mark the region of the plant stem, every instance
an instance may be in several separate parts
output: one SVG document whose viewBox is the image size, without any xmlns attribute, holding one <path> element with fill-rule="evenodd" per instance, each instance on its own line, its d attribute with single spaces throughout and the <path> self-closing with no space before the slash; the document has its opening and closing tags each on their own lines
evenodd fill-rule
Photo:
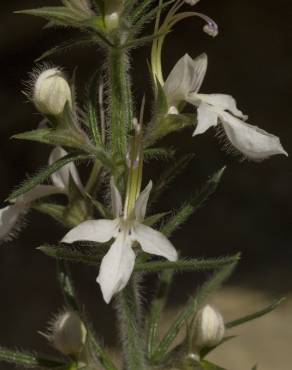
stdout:
<svg viewBox="0 0 292 370">
<path fill-rule="evenodd" d="M 132 123 L 133 114 L 132 111 L 132 101 L 129 77 L 128 74 L 128 57 L 126 51 L 118 48 L 111 48 L 108 55 L 109 73 L 109 87 L 110 109 L 111 135 L 111 147 L 114 157 L 124 160 L 127 152 L 127 135 Z"/>
<path fill-rule="evenodd" d="M 146 370 L 145 359 L 145 347 L 142 334 L 140 312 L 139 291 L 137 279 L 137 275 L 133 274 L 131 279 L 126 287 L 120 293 L 117 298 L 118 306 L 117 304 L 118 317 L 120 324 L 121 336 L 123 351 L 125 357 L 127 370 Z"/>
</svg>

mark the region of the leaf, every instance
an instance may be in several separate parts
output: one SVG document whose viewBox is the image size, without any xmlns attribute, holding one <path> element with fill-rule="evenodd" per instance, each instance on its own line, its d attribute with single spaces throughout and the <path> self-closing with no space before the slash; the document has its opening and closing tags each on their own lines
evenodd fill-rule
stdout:
<svg viewBox="0 0 292 370">
<path fill-rule="evenodd" d="M 78 149 L 82 148 L 86 150 L 87 149 L 85 143 L 85 138 L 79 134 L 75 133 L 69 128 L 59 128 L 55 129 L 45 128 L 43 129 L 38 129 L 17 134 L 12 136 L 13 139 L 18 139 L 25 140 L 34 141 L 56 146 L 60 146 L 69 147 L 73 148 Z"/>
<path fill-rule="evenodd" d="M 91 36 L 86 35 L 86 36 L 78 38 L 79 39 L 71 39 L 64 42 L 50 49 L 45 52 L 39 57 L 36 60 L 36 62 L 39 62 L 55 54 L 61 53 L 66 51 L 74 47 L 80 46 L 89 45 L 94 43 L 94 38 Z"/>
<path fill-rule="evenodd" d="M 154 3 L 154 0 L 143 0 L 138 4 L 129 16 L 130 19 L 132 23 L 136 23 L 147 11 L 150 6 Z M 134 1 L 129 2 L 132 3 L 134 3 Z"/>
<path fill-rule="evenodd" d="M 184 327 L 186 323 L 191 317 L 195 317 L 201 305 L 208 295 L 217 289 L 221 286 L 223 282 L 227 280 L 233 271 L 238 261 L 238 259 L 223 267 L 219 270 L 214 273 L 209 280 L 208 280 L 199 288 L 197 293 L 193 299 L 192 297 L 184 310 L 180 313 L 167 332 L 156 349 L 151 358 L 151 363 L 158 364 L 165 360 L 167 356 L 169 348 L 180 331 Z"/>
<path fill-rule="evenodd" d="M 217 269 L 223 266 L 229 265 L 235 262 L 238 262 L 240 258 L 239 255 L 228 257 L 224 257 L 213 259 L 182 259 L 175 262 L 165 261 L 138 263 L 135 266 L 135 271 L 151 272 L 156 272 L 168 270 L 173 270 L 178 272 L 187 271 L 192 271 L 213 270 Z"/>
<path fill-rule="evenodd" d="M 86 193 L 86 195 L 92 204 L 96 209 L 102 217 L 102 218 L 106 219 L 110 219 L 112 216 L 111 212 L 108 210 L 106 206 L 96 199 L 93 198 L 90 194 Z"/>
<path fill-rule="evenodd" d="M 222 177 L 225 169 L 224 167 L 216 172 L 206 183 L 201 190 L 196 193 L 177 213 L 173 215 L 161 229 L 161 232 L 168 237 L 170 237 L 174 231 L 178 229 L 182 224 L 186 222 L 189 218 L 197 209 L 203 205 L 205 201 L 209 198 L 209 196 L 215 192 Z"/>
<path fill-rule="evenodd" d="M 225 327 L 229 329 L 243 324 L 250 321 L 254 320 L 263 316 L 271 312 L 277 308 L 280 304 L 286 300 L 286 298 L 279 298 L 281 299 L 275 301 L 270 305 L 263 309 L 254 313 L 240 318 L 229 322 L 225 324 Z"/>
<path fill-rule="evenodd" d="M 155 202 L 160 196 L 169 184 L 179 175 L 183 172 L 194 157 L 194 155 L 192 154 L 187 154 L 175 161 L 168 167 L 162 173 L 158 180 L 156 182 L 153 190 L 152 195 L 150 202 L 151 203 Z"/>
<path fill-rule="evenodd" d="M 158 339 L 158 329 L 160 318 L 166 303 L 169 290 L 170 286 L 172 282 L 174 270 L 167 270 L 162 272 L 159 279 L 159 283 L 157 287 L 155 295 L 152 301 L 150 310 L 147 321 L 147 352 L 148 358 L 152 357 L 154 349 L 156 348 Z"/>
<path fill-rule="evenodd" d="M 68 265 L 63 261 L 59 261 L 58 266 L 58 276 L 61 287 L 66 304 L 72 309 L 78 312 L 81 318 L 85 324 L 87 329 L 88 338 L 88 342 L 87 344 L 93 358 L 97 356 L 99 361 L 105 370 L 118 370 L 112 362 L 108 355 L 100 345 L 97 340 L 93 329 L 82 309 L 81 305 L 79 303 Z"/>
<path fill-rule="evenodd" d="M 42 201 L 38 202 L 37 202 L 32 205 L 32 208 L 44 214 L 48 215 L 57 221 L 64 225 L 65 224 L 63 218 L 64 212 L 66 208 L 65 206 L 57 204 L 41 202 Z"/>
<path fill-rule="evenodd" d="M 61 260 L 72 262 L 81 263 L 94 266 L 98 266 L 107 249 L 106 244 L 100 245 L 96 243 L 81 243 L 77 242 L 72 244 L 48 245 L 47 244 L 39 247 L 38 249 L 48 256 Z"/>
<path fill-rule="evenodd" d="M 100 123 L 99 114 L 97 110 L 98 102 L 98 93 L 99 75 L 98 71 L 96 71 L 91 78 L 88 86 L 88 90 L 87 105 L 86 107 L 88 120 L 91 131 L 91 134 L 94 140 L 94 142 L 96 146 L 102 146 L 102 139 L 101 134 L 99 129 Z"/>
<path fill-rule="evenodd" d="M 0 347 L 0 361 L 12 364 L 23 367 L 49 369 L 54 368 L 58 368 L 64 365 L 64 362 L 57 360 L 42 357 L 42 356 L 30 354 L 26 352 L 20 351 L 15 351 Z"/>
<path fill-rule="evenodd" d="M 60 169 L 67 164 L 71 162 L 79 160 L 79 161 L 86 160 L 93 158 L 92 155 L 85 154 L 78 152 L 72 152 L 64 157 L 43 169 L 39 171 L 39 173 L 24 182 L 19 188 L 12 192 L 7 201 L 11 201 L 31 190 L 36 186 L 40 184 L 44 181 L 48 179 L 51 175 Z"/>
<path fill-rule="evenodd" d="M 148 226 L 152 226 L 156 224 L 161 220 L 167 215 L 170 213 L 168 212 L 165 212 L 161 213 L 155 214 L 146 218 L 143 223 Z"/>
<path fill-rule="evenodd" d="M 147 163 L 148 162 L 151 160 L 168 160 L 174 157 L 175 153 L 175 150 L 172 148 L 165 148 L 153 147 L 155 148 L 151 148 L 145 149 L 145 150 L 143 154 L 144 161 Z"/>
<path fill-rule="evenodd" d="M 56 22 L 58 24 L 67 25 L 75 27 L 79 27 L 82 26 L 82 17 L 80 17 L 80 12 L 66 7 L 40 7 L 42 8 L 24 10 L 16 11 L 17 14 L 23 14 L 37 16 L 44 18 L 50 21 Z"/>
</svg>

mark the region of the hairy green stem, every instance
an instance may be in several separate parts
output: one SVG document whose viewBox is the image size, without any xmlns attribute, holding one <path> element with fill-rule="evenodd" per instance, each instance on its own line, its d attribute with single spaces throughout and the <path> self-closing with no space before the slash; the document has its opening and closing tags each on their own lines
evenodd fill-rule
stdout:
<svg viewBox="0 0 292 370">
<path fill-rule="evenodd" d="M 121 333 L 121 337 L 126 364 L 125 368 L 128 370 L 146 370 L 145 359 L 145 347 L 142 333 L 139 296 L 139 289 L 137 279 L 137 275 L 133 274 L 131 279 L 128 284 L 117 297 L 117 308 L 119 316 L 120 327 Z"/>
<path fill-rule="evenodd" d="M 128 75 L 128 57 L 126 51 L 118 48 L 112 48 L 109 52 L 108 58 L 109 72 L 109 87 L 110 109 L 111 135 L 111 147 L 114 157 L 124 160 L 127 152 L 127 137 L 128 131 L 132 124 L 133 113 L 132 112 L 132 101 L 129 76 Z"/>
</svg>

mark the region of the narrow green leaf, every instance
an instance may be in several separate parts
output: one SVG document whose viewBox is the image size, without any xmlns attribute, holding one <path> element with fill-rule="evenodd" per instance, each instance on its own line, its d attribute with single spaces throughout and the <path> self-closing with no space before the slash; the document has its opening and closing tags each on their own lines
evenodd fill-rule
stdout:
<svg viewBox="0 0 292 370">
<path fill-rule="evenodd" d="M 63 217 L 66 207 L 62 205 L 42 202 L 40 201 L 41 202 L 37 202 L 32 205 L 32 208 L 44 214 L 48 215 L 57 221 L 64 225 L 65 225 Z"/>
<path fill-rule="evenodd" d="M 75 288 L 73 285 L 70 271 L 66 261 L 60 260 L 58 260 L 58 279 L 63 295 L 66 305 L 71 309 L 78 312 L 81 311 L 79 302 L 78 301 L 76 295 Z"/>
<path fill-rule="evenodd" d="M 118 370 L 112 362 L 108 355 L 100 345 L 97 340 L 94 331 L 85 314 L 78 300 L 77 296 L 70 271 L 67 263 L 63 261 L 58 261 L 58 276 L 61 287 L 66 304 L 72 309 L 78 312 L 81 318 L 85 324 L 87 329 L 88 337 L 88 341 L 87 345 L 90 352 L 94 358 L 97 356 L 99 361 L 105 370 Z"/>
<path fill-rule="evenodd" d="M 168 212 L 165 212 L 161 213 L 155 214 L 146 218 L 143 223 L 148 226 L 152 226 L 156 224 L 160 221 L 167 215 L 170 213 Z"/>
<path fill-rule="evenodd" d="M 56 246 L 48 245 L 44 245 L 38 248 L 41 251 L 45 254 L 49 256 L 57 259 L 71 262 L 82 263 L 89 265 L 95 266 L 99 266 L 100 262 L 106 251 L 108 249 L 106 245 L 99 245 L 96 248 L 96 243 L 79 243 L 77 242 L 72 244 L 61 244 Z"/>
<path fill-rule="evenodd" d="M 42 357 L 42 356 L 35 355 L 20 351 L 15 351 L 0 347 L 0 362 L 4 362 L 12 364 L 23 367 L 49 369 L 54 368 L 58 368 L 64 365 L 64 362 L 57 360 Z"/>
<path fill-rule="evenodd" d="M 182 259 L 175 262 L 166 261 L 162 261 L 141 263 L 137 263 L 135 267 L 135 271 L 140 271 L 152 273 L 168 270 L 173 270 L 178 272 L 187 271 L 193 271 L 214 270 L 224 266 L 229 265 L 235 262 L 239 261 L 240 257 L 237 255 L 229 257 L 224 257 L 213 259 Z"/>
<path fill-rule="evenodd" d="M 150 6 L 154 3 L 154 0 L 144 0 L 140 2 L 131 13 L 129 16 L 130 20 L 132 23 L 136 23 L 146 12 Z M 131 1 L 131 3 L 134 3 L 134 1 Z"/>
<path fill-rule="evenodd" d="M 153 147 L 155 148 L 151 148 L 145 149 L 145 150 L 143 154 L 144 156 L 144 160 L 146 163 L 150 161 L 151 160 L 165 160 L 163 161 L 169 160 L 173 158 L 175 154 L 175 149 L 171 148 L 165 148 Z"/>
<path fill-rule="evenodd" d="M 76 132 L 74 132 L 69 128 L 60 128 L 54 129 L 46 128 L 44 129 L 38 129 L 17 134 L 12 136 L 13 139 L 17 139 L 33 141 L 39 142 L 55 146 L 60 146 L 78 149 L 82 148 L 92 153 L 92 149 L 87 147 L 84 136 Z"/>
<path fill-rule="evenodd" d="M 216 172 L 206 183 L 199 192 L 198 192 L 175 214 L 168 220 L 166 224 L 162 227 L 161 232 L 168 237 L 170 237 L 174 231 L 178 229 L 182 224 L 186 222 L 189 218 L 197 209 L 203 205 L 205 201 L 209 198 L 209 196 L 213 194 L 217 188 L 226 167 L 223 168 Z"/>
<path fill-rule="evenodd" d="M 43 169 L 37 174 L 31 178 L 25 181 L 19 188 L 12 192 L 7 200 L 9 201 L 13 200 L 27 192 L 31 190 L 36 186 L 40 184 L 46 180 L 54 173 L 70 162 L 77 161 L 88 160 L 94 157 L 91 155 L 85 154 L 78 152 L 73 152 L 55 162 L 47 167 Z"/>
<path fill-rule="evenodd" d="M 71 26 L 76 27 L 81 27 L 84 19 L 77 10 L 66 8 L 68 7 L 40 7 L 42 8 L 24 10 L 16 11 L 17 14 L 23 14 L 41 17 L 59 24 Z"/>
<path fill-rule="evenodd" d="M 254 320 L 263 316 L 271 312 L 276 309 L 279 305 L 285 301 L 285 298 L 281 298 L 281 299 L 275 301 L 270 305 L 263 309 L 254 313 L 240 318 L 229 322 L 225 325 L 227 329 L 238 326 L 250 321 Z"/>
<path fill-rule="evenodd" d="M 94 140 L 95 145 L 99 147 L 100 146 L 102 146 L 102 139 L 99 127 L 100 127 L 100 123 L 99 114 L 97 109 L 98 105 L 98 91 L 99 79 L 99 75 L 98 71 L 96 71 L 90 80 L 88 87 L 88 89 L 87 108 L 86 106 L 88 120 L 91 131 L 91 134 Z"/>
<path fill-rule="evenodd" d="M 158 329 L 161 315 L 166 304 L 168 294 L 171 283 L 173 278 L 174 270 L 167 270 L 162 272 L 159 279 L 159 283 L 157 287 L 156 292 L 151 304 L 150 311 L 148 316 L 147 325 L 147 354 L 148 358 L 151 358 L 156 347 L 158 343 Z"/>
<path fill-rule="evenodd" d="M 88 45 L 90 45 L 94 43 L 94 38 L 91 36 L 85 35 L 87 36 L 81 37 L 77 39 L 71 39 L 64 42 L 50 49 L 45 52 L 39 57 L 36 60 L 36 62 L 39 62 L 55 54 L 57 54 L 68 51 L 69 50 L 74 47 Z"/>
<path fill-rule="evenodd" d="M 150 200 L 151 203 L 155 202 L 161 195 L 165 190 L 169 184 L 171 184 L 173 180 L 183 172 L 194 157 L 194 155 L 192 154 L 187 154 L 175 161 L 168 167 L 167 167 L 165 171 L 163 171 L 161 175 L 156 182 L 153 190 L 151 199 Z"/>
<path fill-rule="evenodd" d="M 93 198 L 90 194 L 86 193 L 86 194 L 88 198 L 92 204 L 96 209 L 102 217 L 102 218 L 106 219 L 110 219 L 112 216 L 111 212 L 107 208 L 106 206 L 96 199 Z"/>
<path fill-rule="evenodd" d="M 208 295 L 220 287 L 223 282 L 227 280 L 233 271 L 237 263 L 237 260 L 223 267 L 219 270 L 214 273 L 212 277 L 199 288 L 197 293 L 194 298 L 191 298 L 189 302 L 185 308 L 178 316 L 169 329 L 161 341 L 159 345 L 153 354 L 151 362 L 155 364 L 161 363 L 167 356 L 170 347 L 174 340 L 177 336 L 180 331 L 191 317 L 195 317 L 201 305 Z"/>
<path fill-rule="evenodd" d="M 128 49 L 140 47 L 148 43 L 153 42 L 153 40 L 154 40 L 162 36 L 166 36 L 168 32 L 161 32 L 159 33 L 153 34 L 137 38 L 127 40 L 122 46 L 123 49 Z"/>
</svg>

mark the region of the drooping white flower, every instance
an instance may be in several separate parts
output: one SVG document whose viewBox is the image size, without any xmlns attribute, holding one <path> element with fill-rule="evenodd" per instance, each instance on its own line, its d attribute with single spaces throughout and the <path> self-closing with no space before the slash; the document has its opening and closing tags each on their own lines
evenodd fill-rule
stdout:
<svg viewBox="0 0 292 370">
<path fill-rule="evenodd" d="M 164 257 L 171 261 L 177 260 L 177 253 L 175 249 L 168 239 L 162 233 L 143 224 L 150 192 L 152 187 L 152 182 L 150 181 L 147 187 L 140 194 L 136 202 L 133 217 L 123 217 L 122 200 L 121 196 L 112 179 L 111 184 L 112 207 L 115 220 L 90 220 L 82 223 L 67 233 L 61 241 L 69 244 L 79 240 L 93 241 L 103 243 L 115 239 L 109 250 L 102 260 L 97 281 L 100 285 L 104 299 L 108 304 L 113 296 L 113 295 L 121 291 L 126 285 L 133 271 L 135 262 L 135 253 L 132 248 L 136 241 L 146 253 L 152 254 Z"/>
<path fill-rule="evenodd" d="M 51 332 L 48 337 L 54 347 L 62 353 L 66 355 L 77 355 L 82 349 L 86 341 L 87 332 L 85 327 L 82 321 L 77 313 L 72 311 L 67 311 L 62 313 L 56 317 L 52 324 Z"/>
<path fill-rule="evenodd" d="M 195 345 L 202 347 L 211 347 L 216 345 L 220 343 L 224 336 L 225 331 L 225 327 L 222 315 L 219 312 L 209 305 L 207 305 L 199 311 L 196 318 L 196 324 Z"/>
<path fill-rule="evenodd" d="M 81 181 L 75 165 L 73 162 L 66 165 L 51 175 L 51 180 L 54 185 L 38 185 L 33 189 L 15 199 L 13 204 L 0 209 L 0 241 L 8 239 L 11 233 L 17 226 L 20 218 L 25 214 L 29 207 L 30 203 L 43 197 L 58 193 L 66 193 L 69 185 L 69 180 L 71 176 L 81 191 L 83 189 Z M 56 147 L 51 153 L 49 159 L 49 165 L 68 154 L 62 147 Z"/>
<path fill-rule="evenodd" d="M 71 89 L 64 75 L 60 69 L 56 68 L 51 68 L 46 70 L 45 70 L 39 74 L 34 84 L 33 91 L 33 101 L 36 107 L 41 113 L 49 115 L 58 116 L 62 114 L 64 110 L 67 101 L 71 107 L 72 103 L 72 96 Z"/>
<path fill-rule="evenodd" d="M 203 133 L 211 127 L 216 126 L 221 123 L 227 137 L 233 146 L 235 148 L 248 158 L 255 160 L 261 160 L 277 154 L 281 154 L 288 155 L 282 146 L 278 137 L 268 133 L 262 129 L 244 122 L 248 118 L 237 108 L 235 99 L 232 96 L 224 94 L 201 94 L 199 91 L 206 73 L 207 67 L 207 54 L 202 54 L 194 60 L 187 54 L 177 62 L 167 79 L 164 85 L 164 89 L 169 106 L 169 114 L 179 109 L 180 102 L 187 102 L 197 107 L 197 126 L 194 132 L 194 136 Z"/>
</svg>

